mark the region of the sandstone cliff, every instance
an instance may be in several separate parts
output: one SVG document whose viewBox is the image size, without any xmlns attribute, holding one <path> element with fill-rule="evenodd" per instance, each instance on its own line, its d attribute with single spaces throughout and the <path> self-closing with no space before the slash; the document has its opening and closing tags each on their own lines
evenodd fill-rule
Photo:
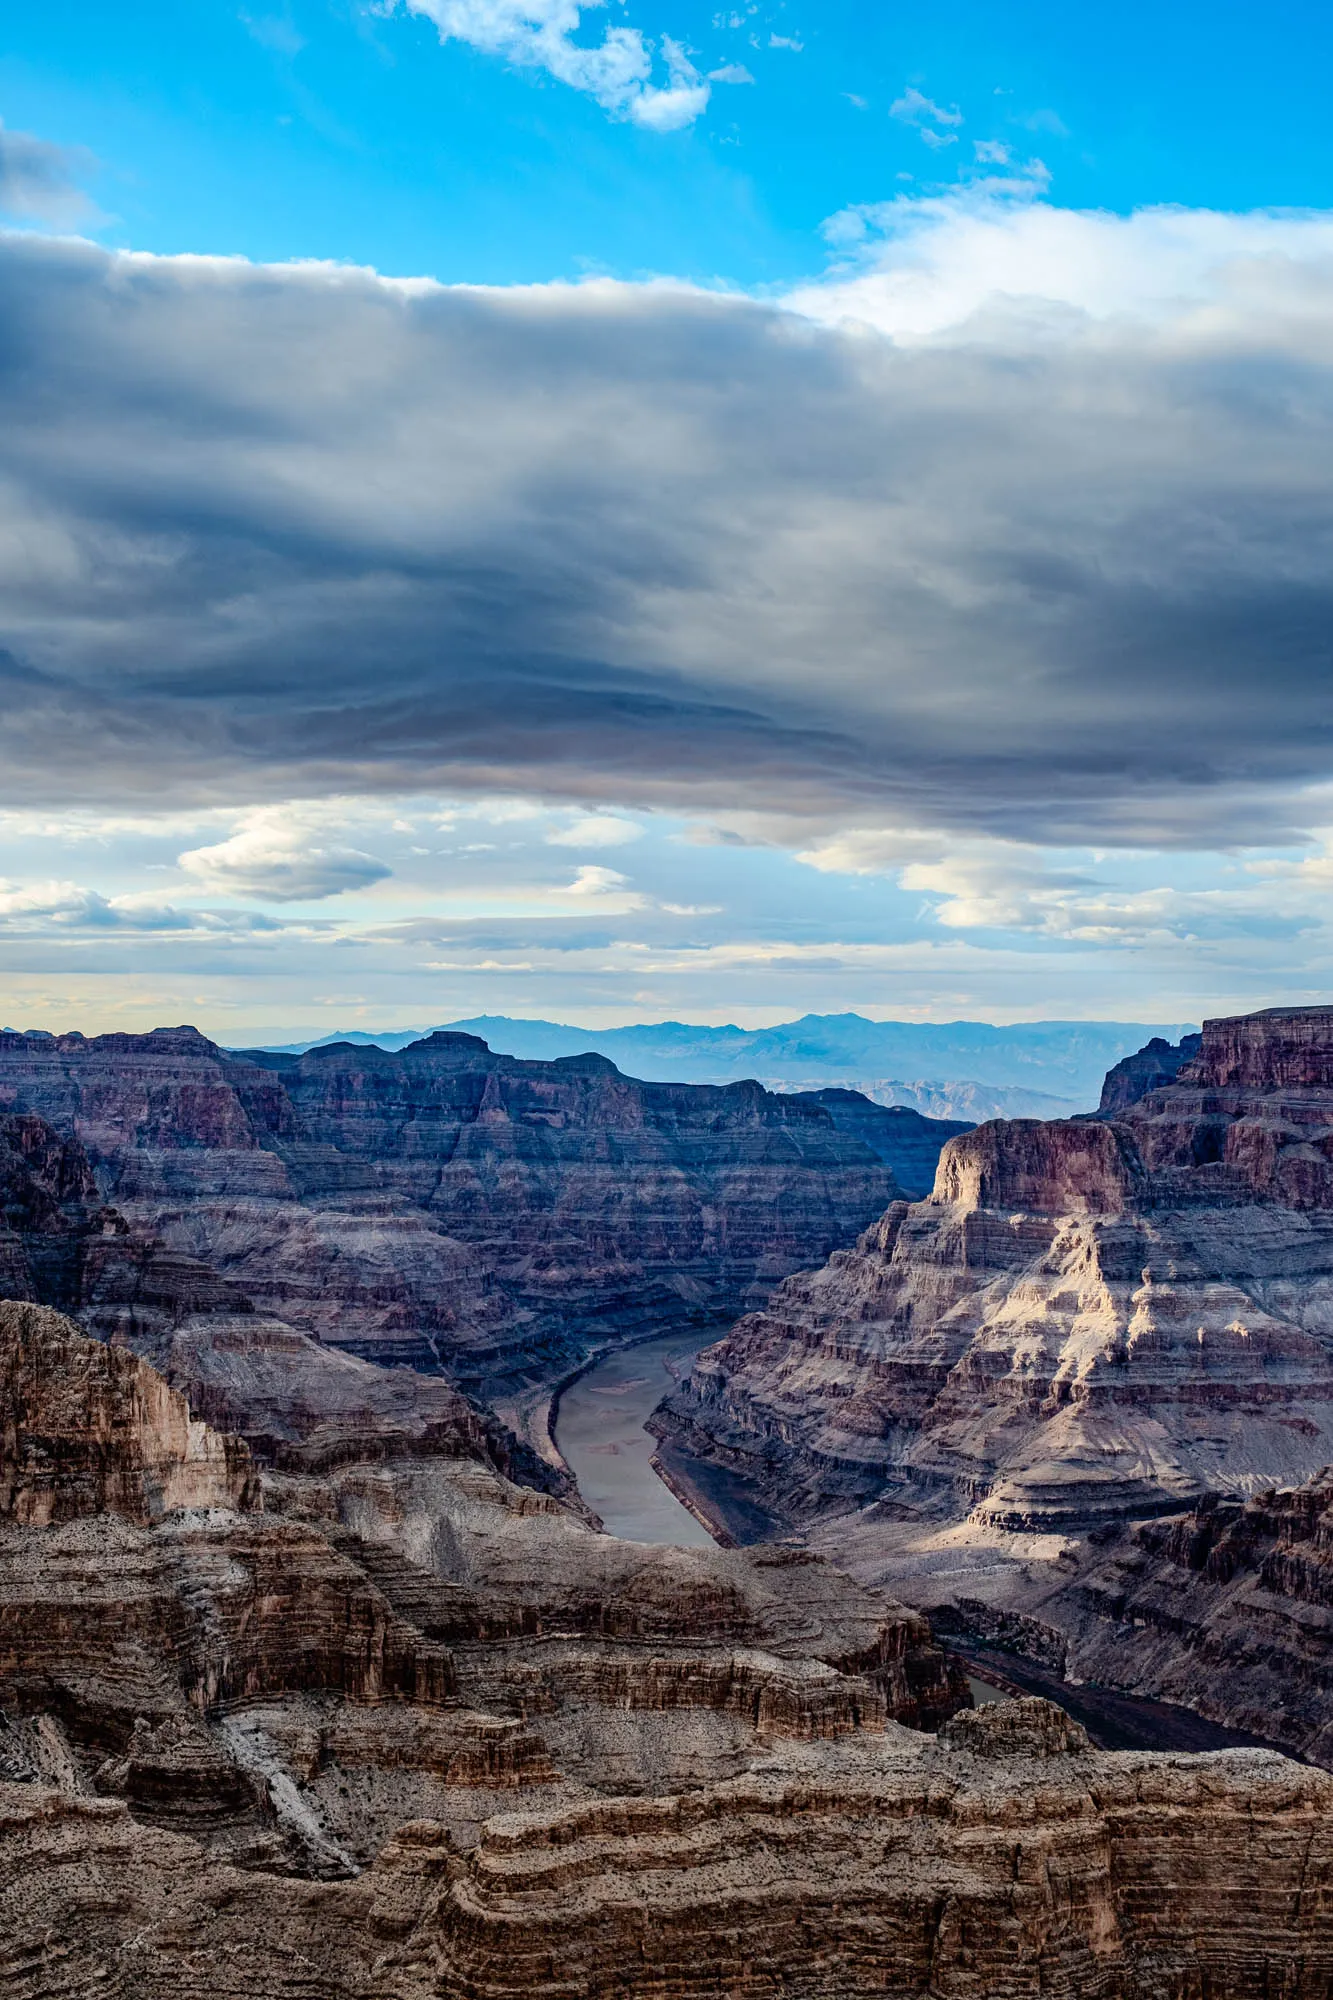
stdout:
<svg viewBox="0 0 1333 2000">
<path fill-rule="evenodd" d="M 637 1547 L 596 1534 L 554 1495 L 512 1485 L 465 1422 L 426 1433 L 412 1408 L 391 1451 L 377 1427 L 345 1426 L 335 1450 L 293 1450 L 263 1474 L 263 1509 L 246 1449 L 207 1430 L 147 1364 L 35 1306 L 0 1305 L 5 1414 L 0 1469 L 0 1988 L 31 2000 L 105 1994 L 124 2000 L 432 2000 L 444 1993 L 484 2000 L 845 1999 L 874 1994 L 981 2000 L 1007 1995 L 1315 2000 L 1333 1980 L 1333 1779 L 1261 1752 L 1190 1758 L 1098 1754 L 1063 1713 L 1039 1701 L 955 1715 L 963 1691 L 923 1620 L 797 1548 L 718 1552 Z M 238 1401 L 260 1383 L 270 1428 L 302 1429 L 259 1363 L 242 1355 L 228 1389 Z M 313 1355 L 383 1383 L 393 1376 L 307 1345 Z"/>
<path fill-rule="evenodd" d="M 254 1505 L 259 1485 L 246 1448 L 239 1438 L 220 1435 L 192 1418 L 187 1402 L 135 1354 L 80 1338 L 67 1320 L 49 1309 L 0 1300 L 0 1515 L 31 1526 L 109 1512 L 145 1524 L 181 1508 L 242 1508 Z"/>
<path fill-rule="evenodd" d="M 542 1064 L 494 1055 L 475 1037 L 440 1033 L 397 1053 L 339 1045 L 297 1057 L 228 1055 L 190 1029 L 97 1037 L 0 1034 L 0 1114 L 35 1116 L 76 1150 L 92 1177 L 79 1198 L 108 1204 L 157 1257 L 186 1257 L 263 1313 L 352 1353 L 446 1373 L 483 1393 L 556 1378 L 598 1341 L 676 1325 L 719 1325 L 786 1275 L 851 1240 L 898 1190 L 881 1158 L 822 1107 L 743 1083 L 724 1087 L 637 1083 L 595 1055 Z M 71 1306 L 69 1286 L 58 1298 L 32 1276 L 11 1288 Z"/>
<path fill-rule="evenodd" d="M 1197 1057 L 1202 1046 L 1202 1035 L 1185 1035 L 1177 1045 L 1155 1036 L 1140 1050 L 1124 1058 L 1108 1071 L 1101 1093 L 1099 1110 L 1102 1115 L 1114 1117 L 1139 1101 L 1150 1092 L 1174 1081 L 1183 1067 Z"/>
<path fill-rule="evenodd" d="M 944 1151 L 929 1201 L 891 1206 L 879 1223 L 819 1271 L 794 1277 L 705 1357 L 659 1420 L 678 1446 L 750 1474 L 765 1506 L 792 1521 L 877 1504 L 885 1525 L 904 1515 L 941 1527 L 1076 1534 L 1101 1522 L 1171 1510 L 1204 1493 L 1300 1482 L 1333 1457 L 1333 1010 L 1296 1010 L 1206 1024 L 1199 1052 L 1168 1083 L 1129 1103 L 1117 1120 L 990 1124 L 953 1140 Z"/>
<path fill-rule="evenodd" d="M 879 1737 L 897 1721 L 934 1726 L 964 1699 L 962 1683 L 921 1619 L 797 1551 L 718 1553 L 637 1547 L 595 1533 L 555 1497 L 511 1484 L 494 1462 L 483 1430 L 424 1426 L 414 1406 L 387 1448 L 384 1420 L 293 1451 L 263 1482 L 243 1443 L 216 1434 L 136 1355 L 89 1340 L 48 1309 L 0 1302 L 0 1776 L 53 1780 L 74 1798 L 119 1797 L 147 1824 L 187 1829 L 218 1856 L 323 1875 L 355 1873 L 401 1822 L 429 1811 L 464 1837 L 517 1787 L 539 1804 L 718 1780 L 744 1771 L 776 1741 Z M 338 1355 L 332 1365 L 384 1382 L 383 1371 Z"/>
<path fill-rule="evenodd" d="M 1094 1754 L 1040 1702 L 1001 1722 L 995 1709 L 935 1740 L 898 1733 L 862 1750 L 793 1745 L 748 1775 L 671 1797 L 603 1800 L 491 1817 L 462 1844 L 434 1821 L 404 1823 L 358 1880 L 303 1881 L 201 1861 L 195 1841 L 136 1823 L 114 1804 L 32 1787 L 0 1786 L 0 1976 L 15 1993 L 69 1996 L 95 1991 L 141 2000 L 208 1994 L 214 2000 L 423 2000 L 446 1992 L 480 2000 L 709 2000 L 740 1993 L 762 2000 L 846 2000 L 889 1992 L 907 2000 L 988 2000 L 1039 1993 L 1053 2000 L 1251 2000 L 1259 1994 L 1318 2000 L 1333 1977 L 1328 1888 L 1333 1857 L 1333 1781 L 1254 1752 L 1195 1759 Z"/>
<path fill-rule="evenodd" d="M 1321 1764 L 1333 1767 L 1333 1467 L 1296 1489 L 1262 1492 L 1245 1501 L 1210 1495 L 1191 1511 L 1095 1536 L 1057 1565 L 1031 1565 L 1027 1573 L 974 1571 L 970 1579 L 951 1590 L 943 1576 L 934 1580 L 945 1625 L 961 1638 L 1040 1661 L 1068 1677 L 1188 1706 L 1209 1720 L 1265 1738 Z"/>
</svg>

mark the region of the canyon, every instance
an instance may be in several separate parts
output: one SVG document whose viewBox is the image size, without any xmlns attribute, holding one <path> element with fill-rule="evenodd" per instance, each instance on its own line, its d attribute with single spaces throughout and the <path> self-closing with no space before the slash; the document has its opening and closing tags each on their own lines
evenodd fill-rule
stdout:
<svg viewBox="0 0 1333 2000">
<path fill-rule="evenodd" d="M 493 1055 L 477 1037 L 441 1033 L 399 1052 L 339 1045 L 297 1056 L 228 1054 L 191 1029 L 95 1037 L 0 1033 L 0 1119 L 8 1120 L 7 1158 L 47 1144 L 43 1202 L 82 1205 L 83 1221 L 65 1230 L 62 1273 L 28 1226 L 29 1294 L 84 1316 L 105 1304 L 107 1254 L 87 1240 L 119 1234 L 164 1276 L 174 1260 L 178 1294 L 188 1265 L 202 1306 L 275 1319 L 333 1350 L 447 1376 L 488 1401 L 550 1387 L 599 1346 L 677 1327 L 721 1328 L 789 1273 L 850 1242 L 901 1189 L 891 1165 L 897 1148 L 914 1189 L 953 1129 L 906 1113 L 896 1119 L 846 1092 L 834 1108 L 743 1082 L 722 1087 L 637 1083 L 596 1055 L 543 1063 Z M 137 1339 L 137 1301 L 125 1300 L 125 1337 Z"/>
<path fill-rule="evenodd" d="M 599 1534 L 559 1495 L 512 1482 L 447 1384 L 398 1370 L 436 1399 L 430 1436 L 380 1410 L 316 1463 L 257 1439 L 274 1428 L 267 1403 L 253 1443 L 211 1430 L 144 1359 L 38 1304 L 0 1303 L 4 1486 L 0 1490 L 0 1985 L 25 2000 L 103 1993 L 120 2000 L 421 2000 L 447 1993 L 475 2000 L 715 2000 L 739 1993 L 819 2000 L 884 1993 L 980 2000 L 985 1996 L 1316 1996 L 1333 1977 L 1333 1777 L 1262 1750 L 1187 1756 L 1097 1752 L 1059 1707 L 1034 1699 L 974 1710 L 924 1620 L 795 1546 L 733 1551 L 646 1547 Z M 387 1372 L 341 1353 L 327 1360 L 361 1379 Z"/>
<path fill-rule="evenodd" d="M 1311 1007 L 1212 1021 L 1180 1047 L 1152 1044 L 1111 1071 L 1098 1115 L 1068 1122 L 997 1122 L 950 1140 L 926 1201 L 894 1203 L 853 1248 L 790 1280 L 709 1351 L 651 1421 L 673 1463 L 726 1469 L 783 1529 L 921 1608 L 958 1639 L 1000 1645 L 1075 1677 L 1192 1705 L 1203 1715 L 1327 1758 L 1327 1611 L 1319 1569 L 1333 1449 L 1333 1010 Z"/>
</svg>

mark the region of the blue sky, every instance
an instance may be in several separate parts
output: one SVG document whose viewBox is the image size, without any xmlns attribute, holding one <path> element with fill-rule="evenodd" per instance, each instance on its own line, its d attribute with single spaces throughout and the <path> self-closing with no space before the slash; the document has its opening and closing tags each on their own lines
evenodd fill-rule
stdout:
<svg viewBox="0 0 1333 2000">
<path fill-rule="evenodd" d="M 766 0 L 727 7 L 655 0 L 585 10 L 576 41 L 595 46 L 609 26 L 631 23 L 654 49 L 663 82 L 662 44 L 675 40 L 699 72 L 748 71 L 753 83 L 714 83 L 707 108 L 680 131 L 650 131 L 548 73 L 440 34 L 425 14 L 344 0 L 99 4 L 99 0 L 56 0 L 9 11 L 0 66 L 0 104 L 7 124 L 95 154 L 94 195 L 108 218 L 101 240 L 142 250 L 339 259 L 464 282 L 515 283 L 605 271 L 626 277 L 660 272 L 751 287 L 788 284 L 822 265 L 821 223 L 841 209 L 975 172 L 977 144 L 1043 160 L 1062 205 L 1123 210 L 1160 202 L 1233 209 L 1333 205 L 1333 151 L 1326 140 L 1333 39 L 1328 9 L 1309 4 L 1052 4 L 870 5 L 867 0 Z M 891 113 L 913 89 L 959 123 Z"/>
<path fill-rule="evenodd" d="M 9 20 L 0 68 L 0 702 L 0 1021 L 88 1029 L 189 1019 L 230 1042 L 502 1012 L 603 1023 L 670 1016 L 757 1025 L 816 1009 L 918 1018 L 1175 1018 L 1327 995 L 1333 982 L 1333 475 L 1333 149 L 1325 138 L 1333 29 L 1315 7 L 953 7 L 476 0 L 97 6 L 58 0 Z"/>
</svg>

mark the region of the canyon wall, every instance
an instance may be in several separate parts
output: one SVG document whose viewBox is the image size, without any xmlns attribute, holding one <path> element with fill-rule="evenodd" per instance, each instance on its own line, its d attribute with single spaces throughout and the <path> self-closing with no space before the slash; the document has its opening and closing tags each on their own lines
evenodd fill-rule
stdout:
<svg viewBox="0 0 1333 2000">
<path fill-rule="evenodd" d="M 1160 1085 L 1136 1097 L 1121 1075 L 1114 1119 L 988 1124 L 949 1142 L 927 1201 L 893 1204 L 877 1224 L 818 1271 L 795 1276 L 699 1361 L 690 1381 L 654 1421 L 679 1449 L 748 1474 L 769 1510 L 791 1522 L 878 1506 L 887 1537 L 906 1516 L 935 1529 L 966 1522 L 974 1531 L 1079 1535 L 1101 1523 L 1174 1510 L 1211 1491 L 1236 1494 L 1307 1479 L 1333 1457 L 1333 1010 L 1308 1008 L 1206 1023 L 1199 1050 Z"/>
<path fill-rule="evenodd" d="M 1055 1567 L 1032 1565 L 1027 1574 L 977 1574 L 956 1590 L 941 1579 L 937 1615 L 961 1641 L 1039 1659 L 1067 1677 L 1187 1706 L 1210 1720 L 1263 1738 L 1314 1762 L 1333 1767 L 1333 1467 L 1295 1489 L 1263 1491 L 1244 1500 L 1211 1494 L 1188 1512 L 1093 1535 Z"/>
<path fill-rule="evenodd" d="M 594 1533 L 555 1496 L 513 1486 L 466 1435 L 415 1456 L 410 1447 L 259 1470 L 239 1441 L 218 1438 L 133 1354 L 85 1338 L 58 1314 L 0 1302 L 5 1421 L 0 1498 L 0 1987 L 31 2000 L 105 1994 L 117 2000 L 428 2000 L 445 1992 L 480 2000 L 852 1999 L 890 1991 L 909 2000 L 994 2000 L 1003 1995 L 1315 2000 L 1333 1980 L 1333 1779 L 1263 1752 L 1189 1757 L 1099 1754 L 1063 1712 L 1039 1700 L 959 1713 L 965 1694 L 923 1620 L 796 1548 L 725 1552 L 635 1547 Z"/>
<path fill-rule="evenodd" d="M 474 1036 L 439 1034 L 398 1053 L 340 1045 L 299 1056 L 231 1056 L 189 1029 L 97 1037 L 0 1034 L 0 1116 L 37 1118 L 83 1161 L 80 1200 L 105 1204 L 162 1255 L 187 1258 L 263 1312 L 350 1353 L 437 1370 L 483 1393 L 560 1376 L 594 1344 L 676 1325 L 719 1325 L 786 1275 L 850 1241 L 898 1190 L 892 1174 L 863 1138 L 840 1128 L 825 1107 L 742 1083 L 723 1087 L 636 1083 L 596 1056 L 539 1064 L 494 1055 Z M 51 1302 L 83 1309 L 66 1286 Z"/>
</svg>

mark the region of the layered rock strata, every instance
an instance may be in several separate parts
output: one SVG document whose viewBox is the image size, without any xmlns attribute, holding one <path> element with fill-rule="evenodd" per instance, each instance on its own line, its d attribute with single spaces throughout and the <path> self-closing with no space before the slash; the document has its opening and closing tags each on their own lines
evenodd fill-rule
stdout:
<svg viewBox="0 0 1333 2000">
<path fill-rule="evenodd" d="M 1183 1068 L 1199 1056 L 1203 1041 L 1202 1034 L 1185 1035 L 1177 1045 L 1155 1036 L 1140 1050 L 1124 1058 L 1108 1071 L 1100 1096 L 1099 1114 L 1114 1118 L 1151 1092 L 1174 1082 Z"/>
<path fill-rule="evenodd" d="M 0 1302 L 0 1777 L 54 1783 L 74 1798 L 120 1797 L 144 1823 L 187 1830 L 218 1856 L 329 1877 L 356 1872 L 403 1820 L 431 1813 L 464 1839 L 515 1789 L 541 1803 L 715 1781 L 744 1771 L 776 1741 L 878 1737 L 899 1721 L 934 1726 L 965 1698 L 964 1686 L 922 1620 L 798 1551 L 731 1553 L 643 1548 L 596 1534 L 554 1496 L 510 1483 L 477 1433 L 403 1430 L 391 1452 L 375 1430 L 359 1454 L 349 1431 L 334 1452 L 294 1451 L 285 1467 L 261 1474 L 243 1442 L 212 1432 L 144 1361 L 83 1337 L 67 1319 L 33 1305 Z M 332 1365 L 385 1381 L 370 1365 L 336 1355 Z"/>
<path fill-rule="evenodd" d="M 1315 2000 L 1333 1978 L 1333 1780 L 1261 1752 L 1194 1759 L 1094 1753 L 1070 1719 L 1042 1701 L 954 1714 L 965 1695 L 924 1621 L 794 1547 L 716 1552 L 635 1547 L 595 1533 L 553 1494 L 513 1485 L 466 1427 L 392 1450 L 343 1448 L 257 1472 L 244 1445 L 212 1435 L 145 1363 L 31 1304 L 0 1305 L 5 1420 L 0 1517 L 0 1987 L 24 2000 L 67 2000 L 95 1991 L 128 2000 L 435 2000 L 443 1993 L 479 2000 L 714 2000 L 725 1992 L 786 2000 L 1019 1995 Z M 343 1355 L 339 1367 L 393 1379 Z"/>
<path fill-rule="evenodd" d="M 992 1124 L 951 1140 L 927 1202 L 894 1204 L 860 1242 L 816 1272 L 793 1277 L 702 1360 L 658 1420 L 677 1447 L 748 1474 L 764 1507 L 792 1522 L 854 1507 L 989 1530 L 1079 1534 L 1099 1523 L 1175 1509 L 1210 1490 L 1237 1493 L 1304 1480 L 1333 1456 L 1333 1011 L 1294 1010 L 1206 1024 L 1198 1054 L 1111 1120 Z"/>
<path fill-rule="evenodd" d="M 1196 1759 L 1091 1753 L 1056 1710 L 1025 1702 L 1008 1715 L 989 1709 L 935 1740 L 897 1732 L 861 1750 L 796 1744 L 745 1776 L 673 1797 L 600 1800 L 490 1818 L 463 1848 L 436 1822 L 405 1823 L 358 1880 L 309 1882 L 200 1862 L 194 1841 L 134 1823 L 118 1805 L 35 1787 L 0 1786 L 0 1975 L 14 1993 L 265 2000 L 301 1993 L 332 2000 L 422 2000 L 444 1992 L 481 2000 L 706 2000 L 723 1993 L 825 2000 L 891 1992 L 908 2000 L 979 2000 L 1037 1992 L 1057 2000 L 1283 1996 L 1315 2000 L 1333 1979 L 1333 1781 L 1259 1752 Z"/>
<path fill-rule="evenodd" d="M 491 1394 L 514 1382 L 555 1380 L 598 1342 L 679 1324 L 719 1325 L 790 1272 L 849 1242 L 898 1190 L 880 1156 L 820 1105 L 742 1083 L 723 1087 L 636 1083 L 596 1055 L 540 1064 L 496 1055 L 473 1036 L 439 1033 L 398 1053 L 339 1045 L 298 1056 L 231 1056 L 189 1029 L 97 1037 L 0 1034 L 0 1113 L 35 1116 L 81 1150 L 93 1180 L 81 1193 L 112 1205 L 128 1227 L 232 1286 L 260 1312 L 362 1356 L 437 1370 Z"/>
<path fill-rule="evenodd" d="M 1062 1675 L 1188 1706 L 1211 1721 L 1261 1736 L 1310 1760 L 1333 1767 L 1333 1467 L 1294 1490 L 1264 1492 L 1244 1501 L 1213 1495 L 1186 1513 L 1094 1537 L 1055 1566 L 1032 1565 L 1026 1573 L 974 1574 L 966 1585 L 943 1591 L 940 1614 L 949 1631 L 1047 1664 Z"/>
</svg>

